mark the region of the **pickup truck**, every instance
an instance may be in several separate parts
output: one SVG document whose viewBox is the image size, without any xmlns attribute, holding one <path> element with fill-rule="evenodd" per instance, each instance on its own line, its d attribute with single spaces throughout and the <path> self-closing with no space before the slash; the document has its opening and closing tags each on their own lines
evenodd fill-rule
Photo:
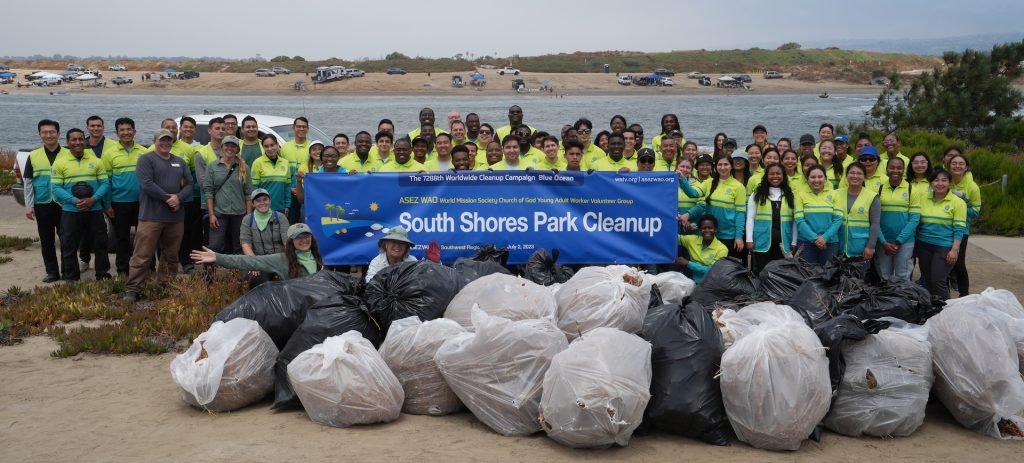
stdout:
<svg viewBox="0 0 1024 463">
<path fill-rule="evenodd" d="M 127 69 L 125 65 L 119 64 L 112 64 L 108 66 L 108 70 L 111 71 L 127 71 Z"/>
<path fill-rule="evenodd" d="M 123 84 L 132 84 L 134 79 L 126 77 L 122 76 L 117 76 L 110 80 L 110 83 L 114 84 L 119 86 Z"/>
<path fill-rule="evenodd" d="M 497 73 L 502 76 L 508 74 L 514 75 L 518 76 L 520 74 L 520 70 L 510 66 L 508 66 L 498 69 Z"/>
</svg>

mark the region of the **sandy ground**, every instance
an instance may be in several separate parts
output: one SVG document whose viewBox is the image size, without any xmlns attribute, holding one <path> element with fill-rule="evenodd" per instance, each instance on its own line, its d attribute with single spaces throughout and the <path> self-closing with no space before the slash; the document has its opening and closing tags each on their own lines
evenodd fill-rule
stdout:
<svg viewBox="0 0 1024 463">
<path fill-rule="evenodd" d="M 45 94 L 54 91 L 95 94 L 187 94 L 191 95 L 216 94 L 238 95 L 257 94 L 293 94 L 295 81 L 303 81 L 308 92 L 322 94 L 365 94 L 369 93 L 477 95 L 512 93 L 511 79 L 522 78 L 530 89 L 540 88 L 540 80 L 549 80 L 555 92 L 567 94 L 616 95 L 680 94 L 695 95 L 746 94 L 747 90 L 698 86 L 697 81 L 679 73 L 673 78 L 675 85 L 671 87 L 644 87 L 618 85 L 615 74 L 585 73 L 540 73 L 526 72 L 518 76 L 498 76 L 494 70 L 481 70 L 489 83 L 484 87 L 451 88 L 450 83 L 451 75 L 458 74 L 468 81 L 471 72 L 394 75 L 379 73 L 367 73 L 365 77 L 315 85 L 303 74 L 282 75 L 273 77 L 257 77 L 253 74 L 241 73 L 201 73 L 200 78 L 185 80 L 142 81 L 140 71 L 118 72 L 103 72 L 103 82 L 119 75 L 132 78 L 135 83 L 116 86 L 110 84 L 105 88 L 91 88 L 79 83 L 64 83 L 58 87 L 44 88 L 16 88 L 13 84 L 0 87 L 14 94 L 23 93 Z M 825 90 L 834 93 L 874 93 L 880 91 L 879 86 L 859 85 L 836 81 L 820 82 L 800 81 L 786 78 L 767 80 L 758 75 L 752 75 L 753 93 L 772 94 L 819 94 Z M 23 77 L 39 69 L 13 69 L 19 82 L 25 82 Z M 719 75 L 711 75 L 713 83 Z"/>
<path fill-rule="evenodd" d="M 747 462 L 752 461 L 806 462 L 935 461 L 1019 461 L 1023 443 L 991 439 L 962 429 L 938 402 L 929 406 L 925 423 L 912 437 L 896 439 L 850 438 L 826 432 L 821 443 L 807 441 L 797 453 L 759 451 L 735 440 L 728 447 L 714 447 L 689 439 L 662 434 L 635 436 L 627 448 L 582 451 L 565 448 L 539 433 L 529 438 L 508 438 L 495 434 L 466 411 L 445 417 L 403 416 L 392 424 L 336 429 L 312 423 L 303 412 L 272 412 L 267 401 L 233 413 L 210 415 L 184 405 L 167 369 L 174 354 L 119 356 L 80 355 L 70 359 L 54 359 L 48 354 L 57 347 L 51 338 L 39 336 L 26 339 L 22 344 L 0 348 L 0 461 L 106 461 L 318 461 L 343 459 L 353 461 L 595 461 L 677 461 L 682 457 L 689 461 Z M 1021 239 L 980 237 L 972 237 L 968 260 L 976 291 L 992 285 L 1024 294 L 1024 253 Z M 15 262 L 0 265 L 0 288 L 16 285 L 33 288 L 44 274 L 36 245 L 14 254 Z M 34 236 L 36 230 L 10 196 L 0 196 L 0 234 Z"/>
</svg>

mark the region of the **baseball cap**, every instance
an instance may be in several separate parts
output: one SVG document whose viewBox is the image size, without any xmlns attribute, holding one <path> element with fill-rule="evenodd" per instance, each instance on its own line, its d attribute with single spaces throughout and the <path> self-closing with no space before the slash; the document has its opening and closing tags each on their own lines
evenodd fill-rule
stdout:
<svg viewBox="0 0 1024 463">
<path fill-rule="evenodd" d="M 255 200 L 258 196 L 263 195 L 267 195 L 268 197 L 270 196 L 269 192 L 265 189 L 261 188 L 258 188 L 253 190 L 250 196 L 250 200 Z"/>
<path fill-rule="evenodd" d="M 733 159 L 737 159 L 737 158 L 746 160 L 749 164 L 749 155 L 744 151 L 737 150 L 731 154 L 731 158 Z"/>
<path fill-rule="evenodd" d="M 305 233 L 312 234 L 311 230 L 307 224 L 303 223 L 298 223 L 291 225 L 288 229 L 288 235 L 289 239 L 294 239 Z"/>
<path fill-rule="evenodd" d="M 230 143 L 235 145 L 236 146 L 240 146 L 239 140 L 237 137 L 233 136 L 227 136 L 222 140 L 222 144 L 226 144 Z"/>
<path fill-rule="evenodd" d="M 800 145 L 808 144 L 812 144 L 812 145 L 816 143 L 816 141 L 813 135 L 809 134 L 805 134 L 800 137 L 799 142 Z"/>
<path fill-rule="evenodd" d="M 862 157 L 867 156 L 880 157 L 876 147 L 868 145 L 862 148 L 858 154 Z"/>
<path fill-rule="evenodd" d="M 174 137 L 169 130 L 165 129 L 160 129 L 156 131 L 154 135 L 153 140 L 155 142 L 160 139 L 166 137 L 171 138 L 173 142 Z"/>
<path fill-rule="evenodd" d="M 313 140 L 310 144 L 310 149 L 313 145 L 317 145 L 318 144 L 322 146 L 326 146 L 325 145 L 322 141 L 318 140 Z"/>
<path fill-rule="evenodd" d="M 849 137 L 846 135 L 839 135 L 833 138 L 835 142 L 840 142 L 844 143 L 849 144 Z"/>
<path fill-rule="evenodd" d="M 681 138 L 683 135 L 681 131 L 677 129 L 673 129 L 666 135 L 668 136 L 672 136 L 679 135 Z"/>
<path fill-rule="evenodd" d="M 734 147 L 738 147 L 736 140 L 732 138 L 727 138 L 723 143 L 723 147 L 726 146 L 730 145 Z"/>
<path fill-rule="evenodd" d="M 707 154 L 702 154 L 697 157 L 694 164 L 695 166 L 700 164 L 703 163 L 714 164 L 714 162 L 711 156 Z"/>
<path fill-rule="evenodd" d="M 763 131 L 767 133 L 767 130 L 765 126 L 759 124 L 754 127 L 752 133 L 755 133 L 759 131 Z"/>
<path fill-rule="evenodd" d="M 649 159 L 648 163 L 649 162 L 654 162 L 656 156 L 654 151 L 650 148 L 644 148 L 639 150 L 637 154 L 637 160 L 640 161 L 645 159 Z"/>
</svg>

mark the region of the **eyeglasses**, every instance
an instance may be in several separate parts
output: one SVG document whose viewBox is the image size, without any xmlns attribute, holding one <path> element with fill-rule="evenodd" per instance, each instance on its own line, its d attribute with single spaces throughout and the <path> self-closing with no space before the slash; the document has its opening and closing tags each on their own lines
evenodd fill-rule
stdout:
<svg viewBox="0 0 1024 463">
<path fill-rule="evenodd" d="M 587 134 L 591 133 L 591 129 L 586 129 L 580 128 L 582 129 L 577 129 L 577 133 L 582 134 Z"/>
</svg>

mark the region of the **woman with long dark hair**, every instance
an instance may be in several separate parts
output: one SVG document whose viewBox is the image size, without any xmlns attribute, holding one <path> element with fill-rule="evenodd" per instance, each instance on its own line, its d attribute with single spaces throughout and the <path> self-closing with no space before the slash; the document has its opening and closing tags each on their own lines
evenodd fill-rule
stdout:
<svg viewBox="0 0 1024 463">
<path fill-rule="evenodd" d="M 982 199 L 979 186 L 973 180 L 969 170 L 970 165 L 966 157 L 962 154 L 953 154 L 947 162 L 951 176 L 951 191 L 965 202 L 967 207 L 967 221 L 959 248 L 958 259 L 952 271 L 960 298 L 969 294 L 969 277 L 966 265 L 966 258 L 967 244 L 970 232 L 971 222 L 980 216 Z"/>
<path fill-rule="evenodd" d="M 938 167 L 930 176 L 932 193 L 921 201 L 921 221 L 917 231 L 915 250 L 919 263 L 923 282 L 933 296 L 946 300 L 949 296 L 948 283 L 949 276 L 959 257 L 960 242 L 963 237 L 967 222 L 967 207 L 964 201 L 951 192 L 951 183 L 952 175 L 944 169 Z"/>
<path fill-rule="evenodd" d="M 782 166 L 778 164 L 770 164 L 765 169 L 762 179 L 747 202 L 746 221 L 746 249 L 752 252 L 752 270 L 756 275 L 771 261 L 784 258 L 791 255 L 796 243 L 797 230 L 794 219 L 794 193 L 790 188 Z"/>
<path fill-rule="evenodd" d="M 839 230 L 842 225 L 843 214 L 837 205 L 838 193 L 829 188 L 824 166 L 817 165 L 810 168 L 807 175 L 808 188 L 795 193 L 795 207 L 794 216 L 798 229 L 797 239 L 801 258 L 809 262 L 824 265 L 839 252 Z"/>
<path fill-rule="evenodd" d="M 744 232 L 746 221 L 746 206 L 747 202 L 745 186 L 732 176 L 733 169 L 731 159 L 721 155 L 715 162 L 715 173 L 703 201 L 698 203 L 686 213 L 679 216 L 680 222 L 687 223 L 690 217 L 699 217 L 706 213 L 714 215 L 719 225 L 717 236 L 729 249 L 729 255 L 738 258 L 746 264 L 746 249 L 744 241 Z"/>
<path fill-rule="evenodd" d="M 195 263 L 208 264 L 217 264 L 223 267 L 244 270 L 265 272 L 274 275 L 281 280 L 286 280 L 312 274 L 323 268 L 323 263 L 317 243 L 308 225 L 301 223 L 290 225 L 287 232 L 288 239 L 286 243 L 284 252 L 266 255 L 230 255 L 217 253 L 205 247 L 199 251 L 192 251 L 190 257 Z"/>
<path fill-rule="evenodd" d="M 724 152 L 724 146 L 725 142 L 729 137 L 724 132 L 720 132 L 715 135 L 713 144 L 714 148 L 712 156 L 716 158 Z"/>
<path fill-rule="evenodd" d="M 652 140 L 652 146 L 656 153 L 660 155 L 661 149 L 661 140 L 674 130 L 680 130 L 679 120 L 677 115 L 669 113 L 662 115 L 660 122 L 661 129 L 659 134 L 655 135 Z"/>
</svg>

